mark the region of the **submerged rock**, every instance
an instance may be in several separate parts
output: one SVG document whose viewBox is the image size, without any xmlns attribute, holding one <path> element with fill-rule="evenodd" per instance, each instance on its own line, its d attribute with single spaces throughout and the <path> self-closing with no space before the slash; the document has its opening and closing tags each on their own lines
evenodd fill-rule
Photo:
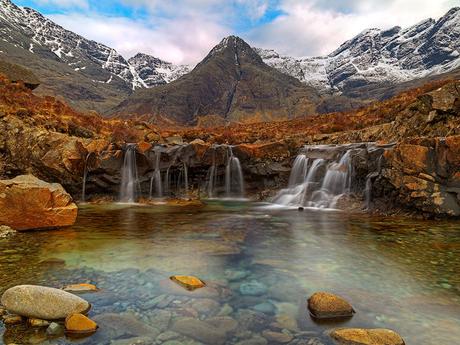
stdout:
<svg viewBox="0 0 460 345">
<path fill-rule="evenodd" d="M 254 296 L 259 296 L 265 294 L 268 290 L 268 288 L 262 283 L 261 283 L 254 280 L 247 283 L 245 283 L 241 284 L 239 289 L 241 294 L 243 295 Z"/>
<path fill-rule="evenodd" d="M 49 320 L 63 319 L 74 313 L 86 313 L 90 308 L 90 304 L 83 299 L 70 293 L 57 289 L 47 287 L 31 285 L 19 285 L 11 288 L 4 292 L 1 298 L 1 303 L 8 311 L 25 317 Z"/>
<path fill-rule="evenodd" d="M 20 324 L 23 322 L 23 318 L 19 315 L 4 315 L 3 318 L 3 323 L 6 325 L 13 325 Z"/>
<path fill-rule="evenodd" d="M 34 318 L 29 318 L 28 320 L 28 324 L 32 327 L 46 327 L 50 325 L 50 322 L 47 320 L 40 319 Z"/>
<path fill-rule="evenodd" d="M 170 279 L 174 282 L 188 290 L 191 291 L 204 287 L 206 284 L 198 278 L 193 276 L 171 276 Z"/>
<path fill-rule="evenodd" d="M 98 291 L 98 289 L 95 285 L 91 284 L 84 283 L 80 284 L 74 284 L 68 285 L 63 288 L 64 291 L 77 293 L 80 292 L 94 292 Z"/>
<path fill-rule="evenodd" d="M 277 332 L 266 330 L 267 331 L 263 331 L 262 336 L 267 339 L 270 343 L 282 343 L 282 344 L 290 342 L 293 338 L 291 335 L 285 333 Z"/>
<path fill-rule="evenodd" d="M 64 327 L 58 323 L 52 321 L 46 330 L 46 332 L 48 335 L 55 336 L 62 335 L 64 332 Z"/>
<path fill-rule="evenodd" d="M 336 318 L 344 318 L 353 316 L 354 310 L 352 306 L 344 299 L 336 295 L 330 293 L 324 292 L 317 292 L 311 296 L 308 300 L 308 308 L 311 314 L 315 318 L 321 319 Z"/>
<path fill-rule="evenodd" d="M 193 318 L 185 318 L 177 320 L 173 326 L 172 330 L 176 332 L 194 339 L 204 343 L 212 345 L 216 345 L 223 344 L 226 338 L 226 333 L 225 329 L 220 329 L 215 327 L 209 323 Z"/>
<path fill-rule="evenodd" d="M 64 189 L 60 184 L 52 184 L 42 181 L 31 175 L 23 175 L 10 180 L 0 180 L 0 222 L 17 230 L 42 229 L 69 226 L 75 223 L 78 209 L 72 198 Z"/>
<path fill-rule="evenodd" d="M 405 343 L 401 336 L 395 332 L 391 330 L 385 329 L 357 329 L 338 329 L 333 331 L 330 335 L 335 342 L 340 345 L 404 345 Z"/>
<path fill-rule="evenodd" d="M 71 315 L 66 318 L 65 323 L 65 329 L 66 333 L 77 334 L 89 334 L 94 333 L 97 329 L 97 323 L 82 314 L 76 313 Z"/>
</svg>

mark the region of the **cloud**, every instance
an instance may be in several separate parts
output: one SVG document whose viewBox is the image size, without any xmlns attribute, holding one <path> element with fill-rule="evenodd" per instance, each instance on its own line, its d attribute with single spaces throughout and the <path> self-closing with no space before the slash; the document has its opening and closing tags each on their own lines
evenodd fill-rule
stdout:
<svg viewBox="0 0 460 345">
<path fill-rule="evenodd" d="M 102 43 L 115 49 L 127 58 L 132 56 L 139 52 L 146 53 L 174 63 L 181 63 L 194 64 L 203 58 L 214 44 L 230 33 L 230 29 L 212 22 L 203 22 L 199 19 L 190 17 L 186 21 L 182 20 L 163 18 L 157 18 L 154 28 L 149 21 L 131 19 L 124 17 L 107 17 L 92 13 L 94 14 L 64 14 L 48 15 L 49 18 L 69 30 L 76 32 L 85 37 Z"/>
<path fill-rule="evenodd" d="M 279 2 L 279 8 L 284 14 L 273 21 L 252 30 L 247 35 L 254 45 L 275 49 L 284 54 L 299 56 L 329 54 L 345 41 L 353 37 L 368 28 L 389 28 L 395 26 L 407 27 L 415 24 L 424 19 L 432 17 L 438 18 L 454 5 L 458 4 L 458 0 L 390 0 L 386 1 L 376 0 L 359 1 L 355 0 L 284 0 Z"/>
</svg>

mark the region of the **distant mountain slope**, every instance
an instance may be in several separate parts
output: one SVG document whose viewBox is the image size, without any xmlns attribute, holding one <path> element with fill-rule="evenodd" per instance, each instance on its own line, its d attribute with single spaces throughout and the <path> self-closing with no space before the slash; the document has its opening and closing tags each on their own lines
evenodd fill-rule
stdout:
<svg viewBox="0 0 460 345">
<path fill-rule="evenodd" d="M 167 116 L 182 124 L 195 124 L 201 116 L 216 116 L 227 121 L 275 120 L 291 118 L 300 114 L 309 114 L 314 113 L 320 98 L 314 89 L 303 85 L 296 79 L 280 72 L 264 63 L 260 57 L 248 44 L 238 37 L 232 36 L 226 38 L 219 44 L 188 74 L 169 84 L 151 89 L 138 90 L 113 111 L 118 115 L 160 115 Z"/>
<path fill-rule="evenodd" d="M 406 29 L 395 27 L 387 30 L 375 29 L 366 30 L 352 39 L 344 43 L 336 50 L 327 56 L 317 57 L 296 58 L 287 56 L 282 56 L 273 50 L 257 49 L 265 63 L 277 69 L 298 79 L 304 83 L 324 91 L 339 91 L 346 94 L 364 86 L 374 85 L 379 86 L 392 85 L 451 71 L 460 67 L 460 7 L 453 8 L 438 20 L 428 19 Z"/>
<path fill-rule="evenodd" d="M 188 71 L 187 66 L 176 66 L 145 54 L 140 54 L 132 59 L 133 66 L 113 49 L 102 44 L 92 41 L 65 29 L 46 18 L 33 9 L 18 7 L 9 0 L 0 0 L 0 58 L 32 69 L 39 77 L 43 84 L 37 92 L 58 95 L 64 97 L 74 106 L 101 111 L 105 111 L 114 106 L 131 93 L 133 89 L 155 86 L 173 80 Z M 156 83 L 151 82 L 152 78 L 156 78 Z"/>
</svg>

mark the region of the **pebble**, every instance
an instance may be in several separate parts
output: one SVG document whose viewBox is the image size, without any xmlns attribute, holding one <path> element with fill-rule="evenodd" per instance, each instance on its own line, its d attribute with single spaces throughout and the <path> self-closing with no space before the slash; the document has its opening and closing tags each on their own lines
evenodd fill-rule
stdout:
<svg viewBox="0 0 460 345">
<path fill-rule="evenodd" d="M 286 343 L 290 342 L 293 338 L 292 335 L 287 334 L 285 333 L 269 331 L 270 330 L 266 330 L 262 332 L 262 336 L 267 339 L 271 344 L 272 342 L 279 343 Z"/>
<path fill-rule="evenodd" d="M 50 325 L 50 322 L 46 320 L 33 318 L 29 318 L 28 320 L 28 324 L 32 327 L 46 327 Z"/>
<path fill-rule="evenodd" d="M 241 294 L 243 295 L 254 296 L 260 296 L 266 293 L 268 289 L 265 285 L 261 283 L 254 280 L 247 283 L 245 283 L 241 284 L 239 289 Z"/>
<path fill-rule="evenodd" d="M 3 317 L 3 321 L 5 325 L 13 325 L 20 324 L 23 322 L 23 318 L 19 315 L 4 315 Z"/>
<path fill-rule="evenodd" d="M 94 333 L 98 327 L 96 323 L 92 320 L 85 316 L 86 315 L 76 313 L 68 316 L 65 321 L 65 327 L 66 333 L 85 334 Z"/>
<path fill-rule="evenodd" d="M 64 327 L 58 323 L 52 321 L 46 330 L 46 333 L 49 335 L 54 336 L 58 336 L 64 334 Z"/>
</svg>

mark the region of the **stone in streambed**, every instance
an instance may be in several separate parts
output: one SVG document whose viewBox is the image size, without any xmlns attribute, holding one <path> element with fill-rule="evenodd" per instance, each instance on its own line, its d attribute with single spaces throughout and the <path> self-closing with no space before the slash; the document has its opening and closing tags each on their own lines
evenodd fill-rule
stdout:
<svg viewBox="0 0 460 345">
<path fill-rule="evenodd" d="M 46 333 L 51 336 L 58 336 L 63 334 L 64 332 L 64 327 L 58 323 L 52 321 L 46 330 Z"/>
<path fill-rule="evenodd" d="M 34 318 L 29 318 L 27 321 L 30 326 L 33 327 L 46 327 L 50 325 L 50 322 L 47 320 L 40 319 Z"/>
<path fill-rule="evenodd" d="M 353 328 L 351 329 L 339 329 L 332 331 L 330 335 L 333 340 L 339 345 L 404 345 L 405 343 L 401 336 L 395 332 L 391 330 L 385 329 L 363 329 Z"/>
<path fill-rule="evenodd" d="M 19 315 L 4 315 L 3 318 L 3 323 L 6 325 L 15 325 L 20 324 L 23 322 L 23 318 Z"/>
<path fill-rule="evenodd" d="M 252 296 L 259 296 L 264 294 L 267 292 L 268 288 L 263 284 L 254 280 L 247 283 L 245 283 L 241 284 L 239 289 L 241 294 L 243 295 Z"/>
<path fill-rule="evenodd" d="M 308 308 L 311 315 L 315 318 L 320 319 L 343 318 L 352 317 L 355 311 L 351 305 L 344 299 L 336 295 L 330 293 L 324 292 L 317 292 L 311 296 L 308 300 Z"/>
<path fill-rule="evenodd" d="M 94 292 L 98 291 L 98 289 L 95 285 L 91 284 L 83 283 L 81 284 L 74 284 L 68 285 L 63 288 L 64 291 L 76 293 L 82 292 L 80 293 L 87 292 Z"/>
<path fill-rule="evenodd" d="M 206 284 L 198 278 L 193 276 L 182 276 L 176 275 L 170 277 L 171 280 L 181 286 L 190 291 L 192 291 L 203 287 L 207 285 Z"/>
<path fill-rule="evenodd" d="M 288 343 L 294 338 L 290 335 L 285 333 L 269 331 L 270 330 L 266 330 L 262 332 L 262 336 L 268 340 L 270 344 L 275 343 L 279 343 L 281 344 Z"/>
<path fill-rule="evenodd" d="M 73 334 L 89 334 L 94 333 L 97 329 L 97 323 L 82 314 L 76 313 L 68 316 L 65 320 L 65 329 L 66 333 Z"/>
<path fill-rule="evenodd" d="M 219 345 L 224 343 L 226 339 L 226 333 L 224 329 L 219 329 L 208 323 L 195 318 L 184 318 L 176 321 L 171 329 L 176 332 L 194 339 L 207 344 L 214 345 Z"/>
<path fill-rule="evenodd" d="M 6 238 L 11 236 L 15 234 L 17 232 L 9 227 L 10 226 L 1 225 L 0 228 L 0 238 Z"/>
<path fill-rule="evenodd" d="M 31 285 L 20 285 L 11 288 L 4 292 L 1 298 L 1 303 L 8 311 L 25 317 L 49 320 L 64 319 L 68 316 L 74 313 L 84 313 L 88 312 L 90 308 L 90 304 L 83 299 L 68 292 L 57 289 L 47 287 Z"/>
</svg>

